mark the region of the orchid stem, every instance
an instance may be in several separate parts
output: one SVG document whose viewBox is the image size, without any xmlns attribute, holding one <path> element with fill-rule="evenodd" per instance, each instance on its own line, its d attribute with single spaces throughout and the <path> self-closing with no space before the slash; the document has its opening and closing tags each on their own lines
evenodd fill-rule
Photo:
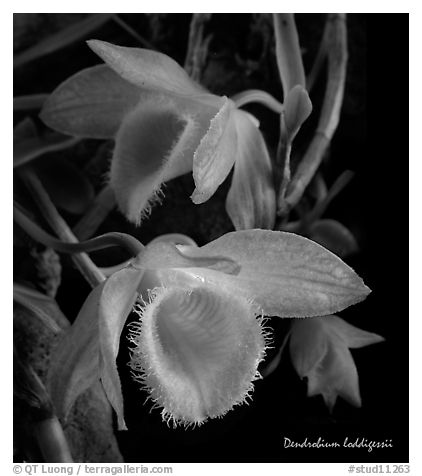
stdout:
<svg viewBox="0 0 422 476">
<path fill-rule="evenodd" d="M 55 207 L 40 181 L 31 167 L 28 166 L 19 168 L 18 173 L 27 186 L 47 222 L 62 241 L 69 243 L 78 243 L 77 239 L 72 232 Z M 86 253 L 74 255 L 72 258 L 76 266 L 87 281 L 93 288 L 106 279 Z"/>
<path fill-rule="evenodd" d="M 260 103 L 264 105 L 276 113 L 281 114 L 284 110 L 284 105 L 267 92 L 261 90 L 255 89 L 247 90 L 240 93 L 234 94 L 231 98 L 235 104 L 238 108 L 243 106 L 249 103 L 254 102 Z"/>
<path fill-rule="evenodd" d="M 40 109 L 44 103 L 49 94 L 45 93 L 42 93 L 40 94 L 33 94 L 29 95 L 17 96 L 13 98 L 13 111 L 24 111 L 34 109 Z"/>
<path fill-rule="evenodd" d="M 115 207 L 116 203 L 114 193 L 109 185 L 106 185 L 100 192 L 95 199 L 93 203 L 84 215 L 78 222 L 73 229 L 73 233 L 81 240 L 85 240 L 93 236 L 96 231 L 112 209 Z"/>
<path fill-rule="evenodd" d="M 324 61 L 327 57 L 328 52 L 327 47 L 328 36 L 330 30 L 328 16 L 325 23 L 322 39 L 320 43 L 319 48 L 310 72 L 306 79 L 306 86 L 309 93 L 314 86 L 323 66 Z"/>
<path fill-rule="evenodd" d="M 283 205 L 278 212 L 281 217 L 287 216 L 291 209 L 298 204 L 304 192 L 317 170 L 338 125 L 343 98 L 346 76 L 347 54 L 347 39 L 346 18 L 345 14 L 330 14 L 328 20 L 329 24 L 328 43 L 328 82 L 323 105 L 316 132 L 290 183 Z"/>
<path fill-rule="evenodd" d="M 298 35 L 295 23 L 294 14 L 290 13 L 273 14 L 274 28 L 276 44 L 276 57 L 279 71 L 283 88 L 284 99 L 290 90 L 296 85 L 301 85 L 305 88 L 305 76 Z"/>
<path fill-rule="evenodd" d="M 184 65 L 184 68 L 194 81 L 200 81 L 203 68 L 205 64 L 208 50 L 208 46 L 211 39 L 211 35 L 204 39 L 204 25 L 211 18 L 212 14 L 208 13 L 193 13 L 190 25 L 189 37 L 186 57 Z"/>
<path fill-rule="evenodd" d="M 114 246 L 120 246 L 126 248 L 129 252 L 135 256 L 141 252 L 143 248 L 142 244 L 132 236 L 122 233 L 113 232 L 102 235 L 86 241 L 75 243 L 67 243 L 54 238 L 43 230 L 25 215 L 18 207 L 14 207 L 14 220 L 34 239 L 47 246 L 64 253 L 72 253 L 89 252 Z"/>
<path fill-rule="evenodd" d="M 312 210 L 308 215 L 308 219 L 310 223 L 311 223 L 320 218 L 324 213 L 328 206 L 332 201 L 344 188 L 347 184 L 351 181 L 355 174 L 351 170 L 347 170 L 340 174 L 340 175 L 335 181 L 324 198 L 318 202 Z"/>
<path fill-rule="evenodd" d="M 130 35 L 136 39 L 139 43 L 148 48 L 153 50 L 157 49 L 147 40 L 141 36 L 131 27 L 122 19 L 117 15 L 119 14 L 113 14 L 112 17 L 113 21 L 116 23 Z"/>
</svg>

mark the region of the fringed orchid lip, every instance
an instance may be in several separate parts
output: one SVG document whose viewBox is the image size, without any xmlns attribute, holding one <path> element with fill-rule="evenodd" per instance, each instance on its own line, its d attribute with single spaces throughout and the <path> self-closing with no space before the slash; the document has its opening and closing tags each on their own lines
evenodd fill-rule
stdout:
<svg viewBox="0 0 422 476">
<path fill-rule="evenodd" d="M 145 301 L 141 308 L 141 320 L 133 329 L 134 352 L 131 365 L 167 418 L 184 425 L 195 424 L 220 416 L 246 399 L 256 374 L 257 364 L 264 354 L 266 339 L 260 315 L 287 317 L 324 316 L 341 310 L 364 299 L 370 291 L 356 273 L 332 253 L 308 239 L 290 233 L 260 230 L 246 230 L 227 234 L 201 247 L 190 244 L 175 245 L 165 240 L 149 244 L 123 268 L 116 271 L 91 292 L 54 358 L 50 373 L 50 393 L 59 416 L 65 418 L 78 395 L 100 379 L 108 399 L 116 412 L 119 429 L 125 429 L 123 398 L 116 361 L 119 349 L 120 336 L 129 314 L 139 297 Z"/>
<path fill-rule="evenodd" d="M 268 338 L 262 326 L 262 318 L 257 317 L 257 307 L 253 302 L 241 297 L 235 297 L 216 287 L 198 286 L 193 288 L 164 287 L 156 288 L 150 293 L 150 300 L 139 308 L 140 321 L 131 326 L 131 340 L 134 345 L 130 363 L 134 378 L 142 383 L 157 407 L 162 409 L 163 420 L 186 426 L 201 424 L 209 418 L 221 417 L 236 405 L 245 402 L 253 389 L 252 382 L 260 376 L 257 370 L 259 362 L 263 359 Z"/>
</svg>

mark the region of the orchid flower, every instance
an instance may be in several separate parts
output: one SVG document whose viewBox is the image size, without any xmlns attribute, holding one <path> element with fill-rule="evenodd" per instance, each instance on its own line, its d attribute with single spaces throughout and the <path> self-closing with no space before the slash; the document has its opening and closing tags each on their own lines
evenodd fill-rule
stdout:
<svg viewBox="0 0 422 476">
<path fill-rule="evenodd" d="M 268 341 L 262 316 L 299 317 L 324 315 L 339 311 L 364 299 L 370 291 L 357 274 L 336 256 L 319 245 L 305 238 L 290 233 L 261 230 L 246 230 L 229 233 L 201 247 L 154 242 L 146 246 L 127 266 L 115 272 L 91 292 L 53 359 L 49 380 L 49 389 L 58 414 L 65 417 L 78 395 L 100 379 L 106 394 L 118 417 L 119 429 L 126 428 L 123 411 L 123 399 L 116 363 L 120 336 L 128 316 L 135 305 L 140 320 L 130 325 L 132 350 L 130 366 L 134 376 L 147 390 L 155 406 L 161 408 L 163 418 L 176 424 L 190 425 L 201 424 L 209 418 L 219 417 L 248 398 L 253 387 L 252 382 L 259 377 L 258 364 L 263 359 Z"/>
<path fill-rule="evenodd" d="M 41 114 L 42 121 L 54 129 L 78 137 L 87 137 L 103 139 L 113 138 L 115 142 L 109 177 L 119 208 L 131 222 L 139 224 L 159 196 L 163 182 L 192 171 L 195 187 L 191 198 L 196 205 L 208 200 L 234 167 L 234 172 L 226 203 L 226 209 L 236 229 L 273 228 L 276 210 L 271 161 L 256 118 L 237 108 L 234 100 L 212 94 L 191 79 L 177 63 L 166 55 L 147 49 L 121 47 L 93 39 L 88 45 L 106 64 L 85 69 L 71 77 L 58 87 L 47 100 Z M 266 93 L 253 91 L 252 100 L 263 101 L 282 112 L 282 105 Z M 249 101 L 242 93 L 238 97 L 238 106 Z"/>
<path fill-rule="evenodd" d="M 348 348 L 358 348 L 383 341 L 383 337 L 354 327 L 335 315 L 312 319 L 299 319 L 294 321 L 291 332 L 290 343 L 290 353 L 294 367 L 301 378 L 308 377 L 308 396 L 321 395 L 331 412 L 339 395 L 353 406 L 360 407 L 361 403 L 357 370 L 351 354 Z"/>
</svg>

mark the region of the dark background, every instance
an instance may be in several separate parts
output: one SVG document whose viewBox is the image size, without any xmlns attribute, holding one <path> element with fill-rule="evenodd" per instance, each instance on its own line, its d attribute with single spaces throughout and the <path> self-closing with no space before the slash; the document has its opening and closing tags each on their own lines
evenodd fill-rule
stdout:
<svg viewBox="0 0 422 476">
<path fill-rule="evenodd" d="M 189 430 L 168 428 L 161 420 L 159 412 L 142 403 L 146 396 L 129 377 L 126 335 L 122 336 L 119 368 L 124 388 L 126 419 L 130 431 L 118 433 L 120 449 L 127 462 L 408 462 L 408 84 L 408 16 L 400 14 L 349 14 L 348 21 L 349 65 L 342 116 L 328 156 L 321 168 L 328 185 L 345 169 L 356 171 L 355 177 L 329 207 L 324 217 L 337 219 L 355 233 L 361 251 L 347 260 L 373 291 L 365 301 L 342 312 L 340 316 L 352 324 L 385 337 L 386 342 L 352 351 L 358 369 L 363 406 L 357 410 L 339 398 L 331 416 L 320 397 L 306 398 L 306 383 L 298 380 L 286 352 L 279 366 L 269 377 L 256 383 L 252 401 L 230 412 L 222 420 L 211 420 L 199 428 Z M 282 96 L 273 50 L 271 25 L 267 19 L 245 14 L 214 14 L 206 32 L 213 34 L 202 82 L 214 93 L 229 95 L 250 88 L 265 89 L 281 100 Z M 233 229 L 223 207 L 230 178 L 206 204 L 196 206 L 188 199 L 193 189 L 192 177 L 186 175 L 167 184 L 163 204 L 154 209 L 151 217 L 138 230 L 129 225 L 117 211 L 111 214 L 99 231 L 126 231 L 147 242 L 155 236 L 168 232 L 183 232 L 203 244 Z M 100 60 L 80 41 L 59 53 L 52 54 L 18 69 L 14 75 L 14 95 L 49 92 L 70 75 Z M 189 14 L 156 15 L 126 14 L 121 17 L 161 51 L 184 63 L 190 20 Z M 101 186 L 112 148 L 112 143 L 89 140 L 78 146 L 69 158 L 86 172 L 97 188 Z M 71 321 L 76 315 L 89 290 L 66 257 L 62 257 L 63 277 L 56 300 Z M 392 440 L 393 448 L 381 449 L 284 449 L 283 437 L 298 441 L 323 439 L 327 442 L 342 442 L 346 436 L 351 440 L 365 438 L 369 441 Z M 311 67 L 323 28 L 323 14 L 301 14 L 296 17 L 306 71 Z M 261 120 L 261 128 L 273 153 L 277 143 L 278 121 L 273 113 L 255 105 L 247 108 Z M 92 37 L 128 46 L 139 46 L 133 38 L 113 24 L 106 23 Z M 34 34 L 46 35 L 58 28 L 54 15 L 43 15 L 33 28 Z M 94 253 L 96 263 L 109 265 L 126 258 L 120 251 Z M 279 346 L 288 327 L 287 320 L 271 318 L 275 342 Z M 316 111 L 322 99 L 325 79 L 322 75 L 311 95 Z M 294 145 L 300 151 L 307 143 L 313 124 L 311 119 Z M 14 44 L 17 51 L 29 46 L 30 38 L 26 33 Z M 15 274 L 24 268 L 24 256 L 21 249 L 15 260 Z M 77 217 L 62 213 L 71 224 Z M 58 21 L 67 22 L 63 13 Z M 86 160 L 96 155 L 98 161 Z"/>
</svg>

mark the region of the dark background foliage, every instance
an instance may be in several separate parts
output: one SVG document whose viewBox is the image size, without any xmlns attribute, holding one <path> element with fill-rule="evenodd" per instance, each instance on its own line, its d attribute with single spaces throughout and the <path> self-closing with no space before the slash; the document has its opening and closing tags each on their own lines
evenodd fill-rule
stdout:
<svg viewBox="0 0 422 476">
<path fill-rule="evenodd" d="M 363 407 L 357 410 L 340 399 L 331 416 L 320 397 L 306 398 L 306 383 L 298 380 L 286 352 L 276 372 L 256 383 L 253 400 L 220 418 L 192 430 L 168 428 L 157 410 L 150 411 L 150 404 L 143 405 L 146 395 L 129 376 L 127 337 L 122 335 L 119 368 L 124 386 L 125 408 L 129 431 L 117 433 L 120 448 L 125 460 L 135 462 L 249 462 L 408 462 L 408 306 L 407 181 L 408 173 L 407 128 L 407 16 L 350 14 L 348 18 L 349 63 L 341 121 L 321 171 L 329 185 L 345 169 L 356 171 L 355 177 L 329 207 L 324 217 L 338 219 L 353 232 L 360 246 L 360 252 L 346 260 L 361 276 L 373 291 L 366 301 L 341 313 L 342 317 L 352 324 L 385 337 L 386 342 L 352 351 L 359 373 Z M 229 95 L 250 88 L 265 89 L 281 100 L 282 94 L 276 66 L 270 16 L 254 14 L 215 14 L 206 26 L 206 34 L 212 34 L 207 64 L 203 72 L 203 82 L 213 93 Z M 163 233 L 173 232 L 184 233 L 203 244 L 233 229 L 223 206 L 230 178 L 207 203 L 194 206 L 189 198 L 193 188 L 192 177 L 186 176 L 167 183 L 163 201 L 139 229 L 131 227 L 117 211 L 112 212 L 98 232 L 125 231 L 145 242 Z M 14 95 L 49 92 L 70 75 L 99 61 L 82 41 L 31 63 L 14 72 Z M 122 18 L 160 51 L 184 64 L 191 15 L 186 14 L 122 14 Z M 103 183 L 112 148 L 110 142 L 87 140 L 62 155 L 86 173 L 98 191 Z M 76 315 L 90 288 L 73 268 L 69 258 L 62 256 L 62 281 L 56 300 L 71 321 Z M 75 15 L 34 15 L 30 27 L 20 28 L 18 20 L 15 26 L 15 48 L 17 52 L 75 20 Z M 283 437 L 298 441 L 323 439 L 328 442 L 342 442 L 346 436 L 351 440 L 364 438 L 369 441 L 392 441 L 393 448 L 370 451 L 366 449 L 284 449 Z M 306 71 L 311 67 L 323 29 L 324 16 L 320 14 L 301 14 L 296 17 Z M 257 116 L 271 152 L 276 149 L 278 126 L 276 116 L 258 104 L 247 108 Z M 126 46 L 139 46 L 136 40 L 114 23 L 106 23 L 90 36 Z M 15 275 L 29 277 L 26 242 L 18 244 L 14 263 Z M 121 250 L 93 253 L 93 260 L 102 265 L 110 265 L 126 258 Z M 289 323 L 278 318 L 270 318 L 276 348 L 282 341 Z M 311 118 L 294 145 L 299 152 L 307 144 L 314 125 Z M 317 111 L 322 99 L 325 77 L 321 76 L 311 97 Z M 14 191 L 30 204 L 21 185 L 17 180 Z M 78 217 L 62 212 L 70 224 L 75 223 Z M 269 359 L 276 353 L 270 350 Z"/>
</svg>

